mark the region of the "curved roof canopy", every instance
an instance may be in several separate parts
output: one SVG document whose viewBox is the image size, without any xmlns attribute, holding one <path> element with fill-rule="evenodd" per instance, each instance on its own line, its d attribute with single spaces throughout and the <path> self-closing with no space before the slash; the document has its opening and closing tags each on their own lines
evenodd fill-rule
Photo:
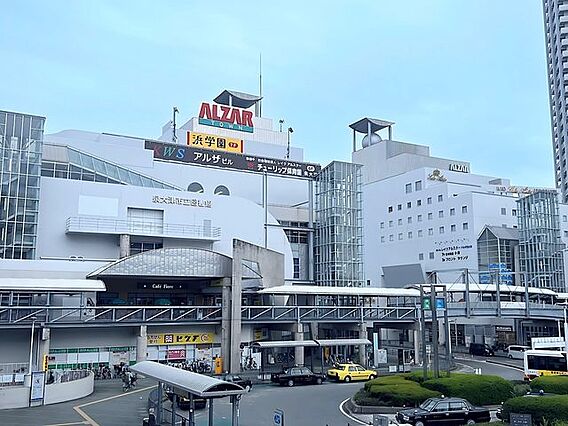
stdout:
<svg viewBox="0 0 568 426">
<path fill-rule="evenodd" d="M 232 258 L 209 250 L 194 248 L 162 248 L 144 252 L 118 260 L 92 273 L 87 277 L 137 276 L 158 277 L 181 277 L 185 278 L 194 277 L 213 278 L 232 277 Z"/>
<path fill-rule="evenodd" d="M 348 126 L 357 132 L 367 134 L 368 132 L 368 126 L 370 123 L 371 130 L 371 134 L 377 131 L 391 126 L 396 123 L 383 120 L 366 117 Z"/>
<path fill-rule="evenodd" d="M 231 101 L 232 106 L 240 108 L 248 108 L 250 107 L 262 99 L 262 97 L 241 92 L 230 90 L 223 90 L 215 99 L 214 97 L 214 102 L 219 104 L 226 105 L 230 105 L 229 99 L 232 98 Z"/>
<path fill-rule="evenodd" d="M 239 385 L 214 378 L 205 375 L 192 372 L 151 361 L 142 361 L 130 367 L 131 370 L 149 377 L 151 377 L 174 388 L 175 393 L 184 395 L 191 394 L 205 398 L 220 397 L 242 394 L 248 392 Z"/>
</svg>

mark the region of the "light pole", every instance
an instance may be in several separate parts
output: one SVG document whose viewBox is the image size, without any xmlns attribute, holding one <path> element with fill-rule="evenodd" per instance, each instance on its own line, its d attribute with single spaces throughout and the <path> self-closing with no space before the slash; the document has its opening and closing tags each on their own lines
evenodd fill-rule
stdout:
<svg viewBox="0 0 568 426">
<path fill-rule="evenodd" d="M 287 141 L 287 148 L 286 159 L 289 159 L 290 153 L 290 143 L 291 135 L 293 132 L 294 131 L 292 127 L 290 127 L 288 128 Z"/>
<path fill-rule="evenodd" d="M 34 316 L 30 319 L 32 319 L 31 336 L 30 348 L 29 357 L 29 370 L 30 378 L 32 373 L 33 352 L 34 339 L 35 327 L 35 322 L 37 318 Z"/>
</svg>

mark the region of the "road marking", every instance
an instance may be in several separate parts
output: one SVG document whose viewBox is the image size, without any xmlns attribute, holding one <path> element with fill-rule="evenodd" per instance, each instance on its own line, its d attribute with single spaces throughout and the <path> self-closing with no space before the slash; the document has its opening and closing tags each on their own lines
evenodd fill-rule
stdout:
<svg viewBox="0 0 568 426">
<path fill-rule="evenodd" d="M 474 371 L 476 370 L 472 367 L 462 363 L 456 362 L 457 365 L 461 365 L 462 366 L 470 369 Z"/>
<path fill-rule="evenodd" d="M 77 425 L 90 424 L 86 421 L 82 421 L 80 422 L 62 423 L 57 424 L 45 425 L 46 426 L 68 426 Z"/>
<path fill-rule="evenodd" d="M 348 398 L 341 402 L 340 406 L 339 404 L 339 409 L 342 414 L 352 420 L 358 423 L 363 425 L 367 425 L 369 423 L 366 423 L 352 416 L 346 412 L 343 408 L 343 405 L 351 398 Z"/>
<path fill-rule="evenodd" d="M 135 393 L 142 392 L 156 387 L 156 385 L 152 385 L 154 386 L 150 386 L 132 391 L 119 394 L 98 400 L 92 401 L 88 403 L 78 405 L 73 407 L 73 408 L 80 416 L 86 420 L 86 422 L 78 423 L 74 424 L 88 424 L 92 426 L 101 426 L 81 409 L 85 407 L 107 401 L 126 396 L 131 395 Z"/>
<path fill-rule="evenodd" d="M 462 361 L 478 363 L 483 363 L 491 365 L 495 365 L 500 366 L 506 368 L 512 369 L 517 371 L 524 372 L 524 369 L 520 368 L 521 367 L 516 367 L 495 362 L 490 362 L 486 360 L 480 360 L 464 358 L 456 358 L 454 359 L 458 359 Z"/>
</svg>

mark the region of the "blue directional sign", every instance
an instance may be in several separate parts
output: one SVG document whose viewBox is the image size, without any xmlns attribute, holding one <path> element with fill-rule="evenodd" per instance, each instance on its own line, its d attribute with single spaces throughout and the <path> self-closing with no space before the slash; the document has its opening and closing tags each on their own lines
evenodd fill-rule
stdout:
<svg viewBox="0 0 568 426">
<path fill-rule="evenodd" d="M 283 410 L 277 409 L 274 410 L 273 419 L 273 425 L 276 426 L 284 426 L 284 414 Z"/>
<path fill-rule="evenodd" d="M 441 309 L 442 310 L 446 308 L 446 302 L 444 298 L 436 298 L 436 309 L 439 310 Z"/>
</svg>

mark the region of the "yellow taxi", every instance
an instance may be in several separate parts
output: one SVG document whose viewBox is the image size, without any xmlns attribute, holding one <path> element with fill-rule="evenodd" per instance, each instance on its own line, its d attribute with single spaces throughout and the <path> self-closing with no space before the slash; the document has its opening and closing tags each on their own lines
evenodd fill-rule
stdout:
<svg viewBox="0 0 568 426">
<path fill-rule="evenodd" d="M 334 379 L 340 381 L 349 382 L 353 380 L 369 380 L 373 379 L 377 377 L 377 372 L 373 370 L 366 369 L 360 365 L 351 363 L 344 364 L 335 364 L 332 368 L 328 370 L 327 375 L 329 379 Z"/>
</svg>

